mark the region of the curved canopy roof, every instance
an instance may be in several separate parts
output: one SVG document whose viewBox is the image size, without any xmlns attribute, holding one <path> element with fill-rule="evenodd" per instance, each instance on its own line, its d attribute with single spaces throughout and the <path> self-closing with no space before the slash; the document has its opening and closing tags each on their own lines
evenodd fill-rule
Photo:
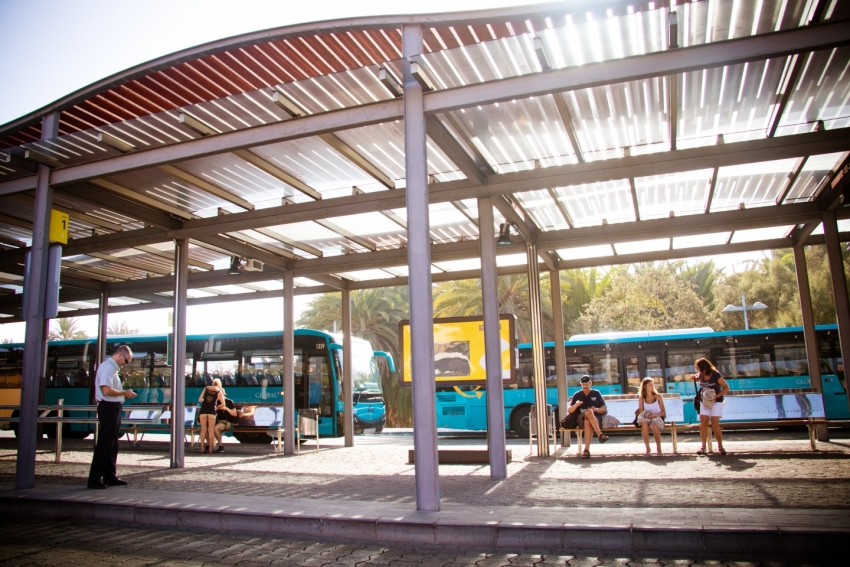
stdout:
<svg viewBox="0 0 850 567">
<path fill-rule="evenodd" d="M 837 209 L 840 228 L 850 231 L 840 197 L 850 154 L 850 2 L 838 0 L 712 0 L 689 2 L 576 1 L 480 12 L 342 20 L 262 31 L 190 49 L 120 73 L 0 128 L 0 280 L 0 313 L 19 321 L 23 251 L 30 244 L 37 163 L 50 166 L 55 208 L 71 215 L 71 239 L 64 250 L 62 304 L 69 314 L 89 314 L 101 291 L 109 292 L 115 311 L 171 306 L 173 238 L 190 238 L 191 304 L 281 295 L 281 270 L 294 270 L 299 293 L 407 284 L 403 103 L 400 90 L 402 25 L 421 25 L 425 44 L 419 59 L 427 124 L 433 280 L 478 276 L 478 197 L 494 197 L 498 222 L 511 221 L 537 246 L 546 268 L 556 269 L 765 249 L 818 242 L 822 212 Z M 525 271 L 524 246 L 500 247 L 500 273 Z M 227 275 L 232 256 L 263 262 L 263 270 Z"/>
</svg>

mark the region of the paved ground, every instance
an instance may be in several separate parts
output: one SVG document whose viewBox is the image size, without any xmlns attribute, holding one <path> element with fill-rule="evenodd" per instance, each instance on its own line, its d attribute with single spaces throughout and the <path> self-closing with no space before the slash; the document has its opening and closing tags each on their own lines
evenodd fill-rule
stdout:
<svg viewBox="0 0 850 567">
<path fill-rule="evenodd" d="M 197 530 L 161 529 L 65 521 L 36 521 L 2 517 L 0 521 L 0 565 L 19 566 L 81 565 L 89 566 L 114 565 L 129 567 L 156 566 L 230 566 L 249 567 L 272 566 L 385 566 L 389 567 L 440 566 L 450 567 L 473 566 L 480 567 L 566 565 L 577 567 L 654 567 L 679 566 L 780 567 L 795 565 L 830 565 L 817 562 L 791 563 L 775 558 L 752 560 L 745 557 L 734 558 L 667 556 L 606 556 L 602 554 L 574 556 L 542 551 L 510 553 L 471 549 L 467 550 L 361 544 L 342 541 L 321 541 L 293 538 L 270 537 L 232 533 L 212 534 Z"/>
<path fill-rule="evenodd" d="M 669 443 L 663 444 L 668 456 L 646 458 L 640 437 L 616 437 L 603 446 L 593 442 L 591 460 L 576 459 L 575 448 L 557 450 L 559 458 L 543 459 L 528 456 L 528 441 L 508 440 L 514 456 L 505 481 L 491 481 L 487 465 L 440 465 L 440 488 L 443 503 L 489 506 L 560 507 L 585 506 L 649 508 L 704 506 L 706 495 L 716 494 L 717 506 L 736 508 L 805 509 L 850 509 L 850 434 L 833 433 L 833 442 L 819 444 L 819 453 L 810 451 L 805 432 L 786 433 L 729 434 L 725 443 L 729 456 L 697 457 L 698 439 L 691 435 L 680 435 L 680 455 L 672 457 Z M 354 448 L 345 448 L 341 439 L 322 440 L 321 452 L 311 452 L 309 443 L 302 455 L 284 456 L 273 453 L 271 446 L 228 443 L 224 454 L 201 455 L 187 447 L 185 469 L 170 469 L 167 443 L 147 440 L 141 448 L 129 449 L 122 443 L 118 473 L 138 489 L 262 496 L 399 503 L 414 503 L 414 469 L 407 461 L 407 450 L 413 447 L 411 436 L 356 436 Z M 43 439 L 38 447 L 37 483 L 84 485 L 91 457 L 91 441 L 66 441 L 61 465 L 53 463 L 52 442 Z M 6 433 L 0 439 L 0 482 L 14 482 L 16 441 Z M 440 448 L 485 447 L 484 439 L 440 439 Z"/>
</svg>

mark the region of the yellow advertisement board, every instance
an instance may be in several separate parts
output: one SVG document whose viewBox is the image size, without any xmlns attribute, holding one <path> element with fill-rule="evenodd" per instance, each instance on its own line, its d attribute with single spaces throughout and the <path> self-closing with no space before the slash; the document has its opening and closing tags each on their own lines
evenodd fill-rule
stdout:
<svg viewBox="0 0 850 567">
<path fill-rule="evenodd" d="M 485 384 L 486 380 L 483 321 L 481 317 L 433 319 L 435 381 L 442 385 Z M 516 367 L 515 361 L 516 344 L 514 328 L 515 320 L 512 315 L 502 315 L 500 319 L 500 339 L 502 378 L 505 384 L 514 383 Z M 413 379 L 411 369 L 411 341 L 409 321 L 405 320 L 399 324 L 401 354 L 400 384 L 407 386 L 411 385 Z"/>
</svg>

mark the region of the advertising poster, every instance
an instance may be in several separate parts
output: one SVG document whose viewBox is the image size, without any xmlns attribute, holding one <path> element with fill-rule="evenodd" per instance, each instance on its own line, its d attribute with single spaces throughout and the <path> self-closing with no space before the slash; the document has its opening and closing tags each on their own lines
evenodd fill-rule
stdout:
<svg viewBox="0 0 850 567">
<path fill-rule="evenodd" d="M 434 319 L 434 356 L 435 380 L 441 385 L 484 385 L 486 381 L 486 370 L 483 325 L 483 318 L 479 317 Z M 500 320 L 500 339 L 502 377 L 505 384 L 513 383 L 515 379 L 516 343 L 514 330 L 515 320 L 512 315 L 501 315 Z M 410 357 L 410 322 L 406 320 L 400 323 L 401 368 L 399 374 L 401 385 L 411 386 L 412 380 Z"/>
</svg>

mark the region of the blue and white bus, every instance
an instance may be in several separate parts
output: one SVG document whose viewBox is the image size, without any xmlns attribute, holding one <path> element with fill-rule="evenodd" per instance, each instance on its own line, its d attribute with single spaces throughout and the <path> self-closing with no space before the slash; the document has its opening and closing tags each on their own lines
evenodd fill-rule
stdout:
<svg viewBox="0 0 850 567">
<path fill-rule="evenodd" d="M 593 376 L 594 387 L 605 395 L 636 394 L 642 377 L 652 377 L 659 392 L 678 393 L 683 399 L 693 399 L 694 387 L 691 378 L 696 360 L 705 356 L 714 363 L 734 391 L 786 390 L 790 393 L 812 389 L 802 327 L 716 332 L 710 328 L 575 335 L 564 343 L 568 392 L 570 396 L 579 389 L 578 380 L 584 373 Z M 825 412 L 829 419 L 850 419 L 845 378 L 836 324 L 816 327 Z M 437 427 L 467 430 L 486 430 L 486 394 L 482 386 L 443 386 L 437 385 Z M 520 436 L 528 436 L 528 413 L 534 398 L 532 385 L 533 367 L 531 344 L 518 344 L 518 369 L 516 382 L 503 386 L 506 428 Z M 544 344 L 548 404 L 558 405 L 556 378 L 554 342 Z M 685 402 L 685 421 L 695 422 L 697 418 L 690 404 Z"/>
<path fill-rule="evenodd" d="M 202 389 L 216 378 L 220 378 L 228 396 L 238 405 L 282 403 L 282 332 L 257 332 L 187 336 L 184 375 L 187 405 L 193 405 Z M 320 436 L 343 436 L 342 337 L 319 331 L 298 329 L 294 332 L 295 354 L 295 409 L 313 408 L 318 412 Z M 94 377 L 97 339 L 83 339 L 48 343 L 43 403 L 55 404 L 62 398 L 64 405 L 88 405 L 94 403 Z M 137 392 L 138 396 L 128 404 L 169 404 L 172 369 L 168 355 L 168 337 L 164 335 L 108 336 L 106 352 L 111 353 L 118 344 L 128 344 L 136 356 L 121 371 L 123 386 Z M 374 356 L 387 358 L 392 371 L 392 359 L 385 353 L 373 353 L 368 341 L 352 338 L 355 432 L 370 430 L 380 432 L 385 425 L 386 415 L 380 377 Z M 19 404 L 23 355 L 23 344 L 0 344 L 0 392 L 5 406 Z M 64 424 L 63 436 L 82 438 L 89 434 L 88 426 L 80 424 Z M 258 433 L 233 433 L 242 442 L 269 443 L 272 437 Z M 55 427 L 48 423 L 44 428 L 48 436 L 55 434 Z"/>
</svg>

